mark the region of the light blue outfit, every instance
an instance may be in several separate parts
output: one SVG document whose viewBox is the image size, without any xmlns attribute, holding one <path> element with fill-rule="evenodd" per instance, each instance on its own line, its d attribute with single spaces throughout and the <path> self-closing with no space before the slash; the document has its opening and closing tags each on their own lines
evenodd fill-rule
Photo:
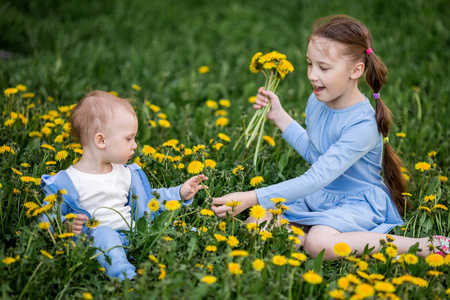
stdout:
<svg viewBox="0 0 450 300">
<path fill-rule="evenodd" d="M 164 200 L 180 200 L 180 186 L 170 188 L 152 189 L 147 177 L 141 168 L 136 164 L 124 165 L 129 168 L 131 172 L 131 186 L 128 198 L 128 205 L 133 209 L 131 210 L 134 221 L 137 221 L 140 217 L 144 216 L 144 212 L 151 213 L 147 203 L 154 197 L 151 192 L 156 192 L 160 194 L 160 203 Z M 61 205 L 61 222 L 65 221 L 65 216 L 69 213 L 80 214 L 84 214 L 91 218 L 91 215 L 79 206 L 79 195 L 72 181 L 66 171 L 63 170 L 52 176 L 44 174 L 41 178 L 41 186 L 46 196 L 57 193 L 60 190 L 65 189 L 68 193 L 62 196 L 65 202 Z M 111 258 L 111 265 L 107 262 L 103 254 L 96 258 L 105 269 L 108 276 L 112 277 L 116 277 L 120 280 L 127 278 L 131 278 L 136 275 L 134 266 L 127 259 L 126 252 L 123 247 L 117 247 L 105 253 Z M 87 227 L 83 226 L 83 232 L 88 234 L 89 237 L 93 237 L 94 241 L 93 246 L 105 250 L 117 245 L 128 246 L 128 241 L 125 235 L 121 232 L 108 227 L 104 227 L 100 226 L 89 231 Z M 184 201 L 183 205 L 190 205 L 194 198 Z M 132 195 L 137 195 L 137 200 L 133 202 Z M 123 273 L 127 274 L 124 277 Z"/>
<path fill-rule="evenodd" d="M 311 166 L 303 175 L 274 185 L 255 190 L 260 204 L 268 209 L 274 206 L 270 199 L 278 197 L 286 198 L 285 205 L 290 209 L 284 212 L 284 216 L 288 221 L 304 225 L 324 225 L 332 227 L 341 232 L 360 231 L 369 231 L 383 233 L 388 233 L 393 227 L 404 224 L 393 202 L 380 174 L 383 148 L 382 135 L 378 132 L 375 116 L 375 112 L 368 99 L 345 109 L 333 109 L 321 102 L 313 94 L 309 97 L 306 109 L 306 119 L 307 131 L 294 121 L 283 131 L 283 136 L 287 141 Z"/>
</svg>

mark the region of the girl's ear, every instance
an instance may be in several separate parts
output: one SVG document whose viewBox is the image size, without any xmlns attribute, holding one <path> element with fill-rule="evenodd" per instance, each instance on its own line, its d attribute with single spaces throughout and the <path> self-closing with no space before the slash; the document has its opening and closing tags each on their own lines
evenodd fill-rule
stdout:
<svg viewBox="0 0 450 300">
<path fill-rule="evenodd" d="M 94 142 L 96 146 L 100 149 L 104 149 L 106 148 L 105 137 L 103 133 L 99 132 L 95 135 L 94 140 Z"/>
<path fill-rule="evenodd" d="M 350 78 L 353 79 L 357 79 L 361 77 L 364 73 L 365 67 L 364 63 L 360 61 L 355 64 L 350 75 Z"/>
</svg>

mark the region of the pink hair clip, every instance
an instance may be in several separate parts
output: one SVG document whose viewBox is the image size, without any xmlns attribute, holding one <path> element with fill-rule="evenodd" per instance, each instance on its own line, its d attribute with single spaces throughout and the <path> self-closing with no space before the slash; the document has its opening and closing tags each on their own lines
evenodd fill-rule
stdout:
<svg viewBox="0 0 450 300">
<path fill-rule="evenodd" d="M 373 48 L 369 48 L 366 50 L 366 54 L 369 55 L 372 53 L 373 53 L 375 52 L 371 49 Z"/>
</svg>

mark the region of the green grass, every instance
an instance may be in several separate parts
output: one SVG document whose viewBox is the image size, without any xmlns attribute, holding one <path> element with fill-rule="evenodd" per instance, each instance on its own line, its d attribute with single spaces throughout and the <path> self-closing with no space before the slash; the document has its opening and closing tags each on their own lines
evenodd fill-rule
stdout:
<svg viewBox="0 0 450 300">
<path fill-rule="evenodd" d="M 31 131 L 41 130 L 46 122 L 39 117 L 63 105 L 75 104 L 86 92 L 94 89 L 113 90 L 123 97 L 133 98 L 140 123 L 138 139 L 139 146 L 150 145 L 166 155 L 177 156 L 180 152 L 160 146 L 167 140 L 176 139 L 190 148 L 198 144 L 208 145 L 206 151 L 218 165 L 208 172 L 210 191 L 214 197 L 233 191 L 251 189 L 249 178 L 263 176 L 267 185 L 300 175 L 309 167 L 283 140 L 278 130 L 271 124 L 266 124 L 266 134 L 275 138 L 276 147 L 264 146 L 257 169 L 253 168 L 251 159 L 242 162 L 243 147 L 231 150 L 253 112 L 248 100 L 264 82 L 262 75 L 250 74 L 248 66 L 254 53 L 276 51 L 286 54 L 295 69 L 280 85 L 277 91 L 285 108 L 302 124 L 307 97 L 312 92 L 306 76 L 306 40 L 314 20 L 323 16 L 340 13 L 356 17 L 370 29 L 374 40 L 373 49 L 383 60 L 389 69 L 389 80 L 381 92 L 382 98 L 395 115 L 395 123 L 390 132 L 390 141 L 409 169 L 412 208 L 405 220 L 410 227 L 403 232 L 399 227 L 394 232 L 411 236 L 426 236 L 437 233 L 449 235 L 449 211 L 424 212 L 419 206 L 433 207 L 423 201 L 425 196 L 435 195 L 435 202 L 449 207 L 449 186 L 439 181 L 437 175 L 449 176 L 449 122 L 448 117 L 450 86 L 448 65 L 450 61 L 448 19 L 450 8 L 445 0 L 421 1 L 266 1 L 94 1 L 83 3 L 76 1 L 35 1 L 15 0 L 0 3 L 0 50 L 12 52 L 12 58 L 0 62 L 0 91 L 23 83 L 36 96 L 24 100 L 19 92 L 13 99 L 1 95 L 0 146 L 12 146 L 16 154 L 0 153 L 0 204 L 2 212 L 0 216 L 0 258 L 21 256 L 19 261 L 10 265 L 0 264 L 0 294 L 2 298 L 80 298 L 85 290 L 100 298 L 203 298 L 261 297 L 284 298 L 317 295 L 326 297 L 326 292 L 337 286 L 337 277 L 356 272 L 355 264 L 344 261 L 322 263 L 321 259 L 309 260 L 299 268 L 272 266 L 270 260 L 275 253 L 289 256 L 291 248 L 286 246 L 287 232 L 281 230 L 271 244 L 261 243 L 252 244 L 251 237 L 238 221 L 234 229 L 244 249 L 256 249 L 249 258 L 239 260 L 245 270 L 241 280 L 229 275 L 227 267 L 229 248 L 221 244 L 217 253 L 205 253 L 204 246 L 215 241 L 211 233 L 218 232 L 219 219 L 199 217 L 197 213 L 206 196 L 202 191 L 193 206 L 178 213 L 193 213 L 185 218 L 188 224 L 200 222 L 209 228 L 208 234 L 184 233 L 169 228 L 166 233 L 175 240 L 172 244 L 159 239 L 149 251 L 167 266 L 167 277 L 162 281 L 157 279 L 161 272 L 159 266 L 147 260 L 136 265 L 145 272 L 129 292 L 129 284 L 110 281 L 98 271 L 90 249 L 80 242 L 74 250 L 60 242 L 53 244 L 48 234 L 37 229 L 37 218 L 27 218 L 23 204 L 28 201 L 41 202 L 44 196 L 37 185 L 23 183 L 11 168 L 33 177 L 67 168 L 78 155 L 70 150 L 68 158 L 51 166 L 44 165 L 56 154 L 39 147 L 45 143 L 53 144 L 58 152 L 71 142 L 55 143 L 54 138 L 63 131 L 60 127 L 48 137 L 34 138 L 28 135 Z M 368 273 L 380 273 L 391 279 L 404 273 L 428 279 L 429 287 L 403 286 L 395 293 L 405 299 L 433 294 L 443 298 L 449 285 L 447 268 L 443 276 L 434 279 L 426 274 L 429 268 L 424 261 L 407 269 L 371 260 Z M 138 152 L 153 186 L 178 184 L 188 178 L 187 170 L 177 170 L 167 161 L 160 163 Z M 131 256 L 141 256 L 145 242 L 153 242 L 171 214 L 163 214 L 149 236 L 142 233 L 132 239 Z M 222 128 L 216 126 L 213 111 L 204 104 L 208 100 L 229 99 L 232 105 L 227 110 L 230 124 Z M 145 99 L 160 107 L 172 124 L 170 128 L 150 127 L 148 120 L 159 120 L 145 103 Z M 325 283 L 315 286 L 306 283 L 300 278 L 310 268 L 322 275 Z M 17 122 L 11 127 L 4 125 L 12 111 L 22 113 L 29 119 L 26 126 Z M 267 268 L 260 276 L 252 270 L 249 262 L 258 257 L 266 259 Z M 208 141 L 220 142 L 217 135 L 220 131 L 230 136 L 231 142 L 217 152 Z M 218 277 L 218 282 L 210 287 L 198 282 L 208 272 Z M 414 169 L 415 164 L 423 161 L 437 165 L 423 174 Z M 240 176 L 234 176 L 231 172 L 240 163 L 246 168 Z M 39 250 L 49 251 L 55 258 L 47 261 Z M 197 69 L 204 65 L 211 67 L 207 74 L 199 74 Z M 371 93 L 363 81 L 360 88 L 370 99 Z M 227 235 L 231 234 L 231 220 L 227 219 Z M 206 264 L 214 264 L 214 272 L 206 271 Z M 403 140 L 395 136 L 397 132 L 407 133 Z M 430 151 L 438 151 L 435 159 L 428 157 Z M 132 90 L 132 84 L 139 84 L 141 91 Z M 46 100 L 48 96 L 56 98 L 53 104 Z M 182 157 L 186 165 L 193 157 Z M 55 253 L 62 249 L 66 252 L 62 257 Z M 26 109 L 29 103 L 34 103 L 37 107 Z M 31 167 L 21 166 L 26 161 Z"/>
</svg>

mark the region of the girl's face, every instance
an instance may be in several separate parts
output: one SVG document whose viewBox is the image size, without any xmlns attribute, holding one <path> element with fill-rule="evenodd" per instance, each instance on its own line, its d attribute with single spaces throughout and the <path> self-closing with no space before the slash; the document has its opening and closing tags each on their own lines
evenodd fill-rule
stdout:
<svg viewBox="0 0 450 300">
<path fill-rule="evenodd" d="M 105 136 L 104 160 L 109 163 L 124 164 L 129 160 L 134 153 L 134 151 L 137 147 L 135 140 L 138 128 L 138 123 L 135 115 L 124 109 L 115 109 L 113 120 L 108 125 Z"/>
<path fill-rule="evenodd" d="M 350 106 L 360 100 L 361 94 L 357 88 L 357 78 L 352 78 L 354 65 L 346 56 L 342 55 L 345 46 L 340 43 L 321 37 L 313 37 L 308 44 L 306 57 L 308 66 L 307 76 L 314 89 L 314 94 L 319 101 L 327 103 L 330 108 L 341 109 Z"/>
</svg>

